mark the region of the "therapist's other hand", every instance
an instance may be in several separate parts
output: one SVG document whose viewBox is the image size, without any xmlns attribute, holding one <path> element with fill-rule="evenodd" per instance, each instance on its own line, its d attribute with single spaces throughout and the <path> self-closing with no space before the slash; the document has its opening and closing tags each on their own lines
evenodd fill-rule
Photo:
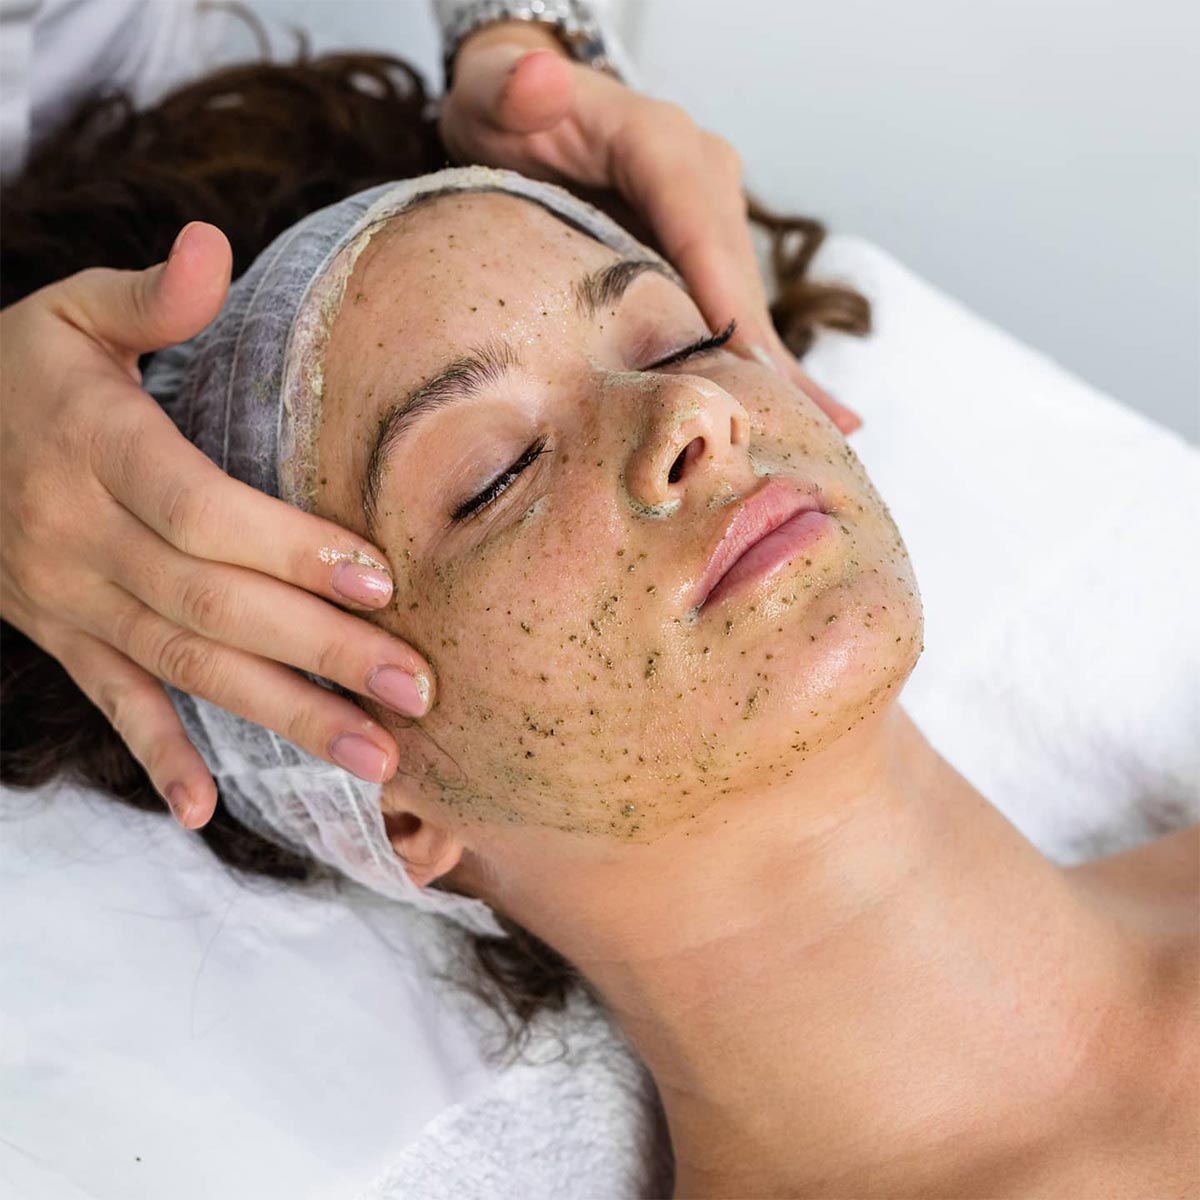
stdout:
<svg viewBox="0 0 1200 1200">
<path fill-rule="evenodd" d="M 378 549 L 354 534 L 233 480 L 188 442 L 140 385 L 139 355 L 187 340 L 214 319 L 228 291 L 232 257 L 227 238 L 214 226 L 194 222 L 183 230 L 168 262 L 140 272 L 92 268 L 47 287 L 0 312 L 2 391 L 0 457 L 5 482 L 0 507 L 0 615 L 54 657 L 112 724 L 184 827 L 200 827 L 214 814 L 215 785 L 158 679 L 212 701 L 369 780 L 384 781 L 397 771 L 398 749 L 394 738 L 350 701 L 311 682 L 283 664 L 311 671 L 413 717 L 427 710 L 433 671 L 410 646 L 326 600 L 374 611 L 387 605 L 393 588 L 390 574 L 363 564 L 386 561 Z"/>
<path fill-rule="evenodd" d="M 617 191 L 651 229 L 669 260 L 678 268 L 710 326 L 720 328 L 737 317 L 736 343 L 761 352 L 822 408 L 844 434 L 861 426 L 861 418 L 820 389 L 802 369 L 775 332 L 750 234 L 739 156 L 727 141 L 698 127 L 681 107 L 639 94 L 605 73 L 570 60 L 552 33 L 532 22 L 509 22 L 485 28 L 464 42 L 456 57 L 453 86 L 443 105 L 439 130 L 451 157 L 514 169 L 534 177 Z"/>
</svg>

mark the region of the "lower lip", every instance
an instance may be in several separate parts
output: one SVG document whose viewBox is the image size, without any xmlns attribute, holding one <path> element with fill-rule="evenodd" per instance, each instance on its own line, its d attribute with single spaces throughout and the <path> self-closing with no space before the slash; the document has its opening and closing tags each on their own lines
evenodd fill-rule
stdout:
<svg viewBox="0 0 1200 1200">
<path fill-rule="evenodd" d="M 833 519 L 823 512 L 810 510 L 800 513 L 761 539 L 742 554 L 711 591 L 701 607 L 707 608 L 720 602 L 740 586 L 751 580 L 766 578 L 787 565 L 801 552 L 813 545 L 833 527 Z"/>
</svg>

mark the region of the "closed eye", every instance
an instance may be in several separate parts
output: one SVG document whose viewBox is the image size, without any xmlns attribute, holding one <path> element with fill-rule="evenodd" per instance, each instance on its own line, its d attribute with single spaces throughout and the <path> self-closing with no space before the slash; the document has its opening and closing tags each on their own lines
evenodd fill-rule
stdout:
<svg viewBox="0 0 1200 1200">
<path fill-rule="evenodd" d="M 478 494 L 462 504 L 451 515 L 452 522 L 459 523 L 467 521 L 478 515 L 497 500 L 512 484 L 522 471 L 542 454 L 548 452 L 545 438 L 541 438 L 525 450 L 518 460 L 490 482 Z M 645 371 L 657 370 L 720 348 L 730 340 L 736 329 L 736 320 L 731 320 L 725 328 L 717 333 L 709 335 L 641 369 Z"/>
<path fill-rule="evenodd" d="M 732 337 L 736 329 L 736 320 L 732 319 L 725 328 L 673 353 L 662 359 L 643 368 L 646 371 L 656 370 L 683 361 L 692 357 L 724 346 Z"/>
<path fill-rule="evenodd" d="M 546 448 L 546 438 L 541 438 L 526 449 L 519 459 L 493 480 L 478 494 L 460 506 L 451 515 L 452 522 L 463 522 L 477 515 L 494 502 L 505 491 L 527 466 L 543 453 L 550 453 Z"/>
</svg>

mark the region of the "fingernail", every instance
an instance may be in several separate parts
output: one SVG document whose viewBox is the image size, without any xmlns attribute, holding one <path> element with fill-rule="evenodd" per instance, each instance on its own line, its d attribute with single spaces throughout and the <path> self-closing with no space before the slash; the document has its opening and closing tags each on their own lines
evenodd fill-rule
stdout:
<svg viewBox="0 0 1200 1200">
<path fill-rule="evenodd" d="M 345 733 L 336 736 L 330 743 L 330 756 L 336 763 L 360 778 L 370 782 L 381 783 L 385 776 L 387 757 L 383 750 L 367 739 L 357 734 Z"/>
<path fill-rule="evenodd" d="M 188 820 L 190 816 L 191 806 L 185 786 L 180 783 L 172 783 L 165 790 L 165 798 L 169 808 L 177 822 L 185 828 L 188 828 Z"/>
<path fill-rule="evenodd" d="M 381 607 L 387 604 L 392 595 L 393 585 L 391 577 L 384 572 L 357 563 L 346 561 L 336 567 L 332 577 L 333 589 L 348 600 L 373 607 Z"/>
<path fill-rule="evenodd" d="M 167 262 L 171 261 L 179 250 L 183 242 L 188 231 L 195 222 L 193 221 L 184 226 L 177 236 L 168 255 Z"/>
<path fill-rule="evenodd" d="M 780 373 L 779 368 L 775 361 L 762 345 L 754 344 L 749 347 L 751 353 L 758 363 L 776 374 Z"/>
<path fill-rule="evenodd" d="M 374 669 L 367 680 L 368 689 L 379 699 L 393 709 L 407 716 L 418 717 L 424 715 L 427 709 L 430 691 L 428 679 L 422 674 L 412 675 L 396 667 L 384 666 Z"/>
</svg>

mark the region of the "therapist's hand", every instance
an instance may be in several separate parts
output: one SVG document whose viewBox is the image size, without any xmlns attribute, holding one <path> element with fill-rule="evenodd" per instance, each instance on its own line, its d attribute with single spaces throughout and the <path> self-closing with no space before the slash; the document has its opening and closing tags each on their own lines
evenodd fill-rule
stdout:
<svg viewBox="0 0 1200 1200">
<path fill-rule="evenodd" d="M 509 22 L 485 28 L 465 41 L 456 55 L 453 86 L 444 103 L 440 123 L 442 139 L 453 158 L 511 168 L 534 177 L 617 191 L 651 229 L 668 259 L 678 268 L 709 324 L 716 330 L 737 317 L 737 341 L 746 349 L 757 347 L 828 414 L 844 434 L 862 425 L 857 415 L 821 390 L 799 366 L 776 333 L 769 316 L 767 298 L 751 240 L 739 158 L 727 141 L 698 127 L 681 107 L 639 94 L 604 73 L 570 60 L 552 33 L 530 22 Z"/>
<path fill-rule="evenodd" d="M 213 781 L 158 680 L 163 680 L 271 729 L 315 755 L 379 782 L 397 772 L 398 748 L 394 738 L 353 703 L 310 682 L 284 664 L 308 670 L 411 716 L 427 709 L 432 670 L 411 647 L 334 604 L 378 611 L 391 600 L 391 575 L 359 564 L 386 561 L 378 549 L 356 535 L 231 479 L 185 439 L 140 384 L 138 355 L 189 339 L 214 319 L 228 290 L 232 257 L 226 237 L 211 224 L 187 225 L 167 263 L 139 272 L 93 268 L 51 285 L 0 312 L 0 460 L 4 483 L 0 504 L 0 614 L 55 658 L 108 718 L 182 824 L 193 829 L 209 821 L 217 799 Z M 410 672 L 422 672 L 426 697 L 422 701 Z"/>
</svg>

